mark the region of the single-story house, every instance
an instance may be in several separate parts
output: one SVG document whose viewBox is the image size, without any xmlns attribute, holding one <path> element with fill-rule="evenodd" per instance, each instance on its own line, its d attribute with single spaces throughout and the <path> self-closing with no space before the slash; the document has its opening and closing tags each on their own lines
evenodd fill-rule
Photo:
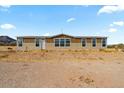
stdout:
<svg viewBox="0 0 124 93">
<path fill-rule="evenodd" d="M 44 49 L 50 50 L 53 49 L 97 49 L 106 48 L 107 46 L 107 37 L 101 36 L 73 36 L 65 34 L 57 34 L 59 35 L 49 36 L 18 36 L 17 39 L 17 50 L 29 50 Z"/>
</svg>

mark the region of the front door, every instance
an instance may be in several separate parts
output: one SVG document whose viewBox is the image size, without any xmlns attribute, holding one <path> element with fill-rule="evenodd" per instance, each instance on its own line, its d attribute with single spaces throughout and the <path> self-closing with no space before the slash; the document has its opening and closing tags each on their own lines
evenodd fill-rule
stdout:
<svg viewBox="0 0 124 93">
<path fill-rule="evenodd" d="M 41 49 L 45 49 L 45 41 L 46 40 L 42 39 L 40 41 L 40 47 Z"/>
</svg>

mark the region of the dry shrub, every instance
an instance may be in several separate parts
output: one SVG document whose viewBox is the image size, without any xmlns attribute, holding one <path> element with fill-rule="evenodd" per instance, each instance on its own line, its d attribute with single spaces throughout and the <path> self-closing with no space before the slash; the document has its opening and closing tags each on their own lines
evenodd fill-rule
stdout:
<svg viewBox="0 0 124 93">
<path fill-rule="evenodd" d="M 3 54 L 5 55 L 0 55 L 0 59 L 3 58 L 8 58 L 9 55 L 7 54 Z"/>
<path fill-rule="evenodd" d="M 117 50 L 113 48 L 114 49 L 99 49 L 100 52 L 104 52 L 108 53 L 113 52 L 117 52 Z"/>
<path fill-rule="evenodd" d="M 61 53 L 61 55 L 64 55 L 66 53 Z"/>
<path fill-rule="evenodd" d="M 44 52 L 40 54 L 42 55 L 40 56 L 45 57 L 46 53 Z"/>
<path fill-rule="evenodd" d="M 81 81 L 85 80 L 84 79 L 84 76 L 80 76 L 79 79 Z"/>
<path fill-rule="evenodd" d="M 71 52 L 73 50 L 69 49 L 68 51 Z"/>
<path fill-rule="evenodd" d="M 78 80 L 84 83 L 89 84 L 93 84 L 94 80 L 88 77 L 84 77 L 83 75 L 79 77 Z"/>
<path fill-rule="evenodd" d="M 78 52 L 78 50 L 75 50 L 75 52 Z"/>
<path fill-rule="evenodd" d="M 122 52 L 124 52 L 124 49 L 121 49 Z"/>
<path fill-rule="evenodd" d="M 8 49 L 8 52 L 16 52 L 16 50 L 15 50 L 11 47 L 6 48 Z"/>
<path fill-rule="evenodd" d="M 23 64 L 23 66 L 30 66 L 27 64 Z"/>
<path fill-rule="evenodd" d="M 47 49 L 45 52 L 49 52 Z"/>
<path fill-rule="evenodd" d="M 101 57 L 99 57 L 100 60 L 105 60 Z"/>
<path fill-rule="evenodd" d="M 95 81 L 87 77 L 84 81 L 85 83 L 90 84 L 94 82 Z"/>
<path fill-rule="evenodd" d="M 9 47 L 8 46 L 8 50 L 13 50 L 13 48 Z"/>
</svg>

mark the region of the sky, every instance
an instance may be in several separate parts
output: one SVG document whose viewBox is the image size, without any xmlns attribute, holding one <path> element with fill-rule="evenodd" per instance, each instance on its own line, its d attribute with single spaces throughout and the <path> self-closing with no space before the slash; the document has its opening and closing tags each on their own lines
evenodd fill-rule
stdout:
<svg viewBox="0 0 124 93">
<path fill-rule="evenodd" d="M 0 5 L 0 35 L 5 35 L 9 36 L 13 38 L 16 38 L 16 36 L 49 36 L 64 33 L 64 34 L 68 34 L 74 36 L 107 36 L 108 38 L 108 44 L 111 44 L 124 43 L 124 6 L 113 6 L 105 5 L 107 6 L 95 5 L 69 5 L 21 5 Z"/>
</svg>

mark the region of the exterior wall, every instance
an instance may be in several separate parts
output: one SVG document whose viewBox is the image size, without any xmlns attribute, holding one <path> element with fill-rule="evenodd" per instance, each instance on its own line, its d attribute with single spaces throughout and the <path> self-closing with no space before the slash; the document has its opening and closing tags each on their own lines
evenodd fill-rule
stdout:
<svg viewBox="0 0 124 93">
<path fill-rule="evenodd" d="M 101 38 L 97 38 L 97 40 L 96 44 L 98 48 L 102 48 L 102 39 Z"/>
<path fill-rule="evenodd" d="M 64 35 L 60 35 L 58 36 L 53 37 L 51 38 L 46 38 L 45 41 L 45 49 L 49 49 L 47 50 L 51 49 L 49 50 L 56 49 L 96 49 L 105 48 L 107 47 L 102 47 L 102 38 L 96 38 L 96 47 L 92 47 L 92 37 L 90 38 L 91 37 L 86 38 L 86 45 L 84 48 L 82 45 L 82 39 L 80 38 L 76 38 L 69 36 Z M 36 47 L 35 38 L 23 38 L 23 42 L 22 47 L 17 46 L 17 50 L 25 50 L 23 51 L 28 50 L 34 50 L 41 49 L 41 47 Z M 55 47 L 54 39 L 56 38 L 69 38 L 71 40 L 70 45 L 69 47 Z"/>
<path fill-rule="evenodd" d="M 71 42 L 74 43 L 80 43 L 81 41 L 81 39 L 79 38 L 71 38 Z"/>
<path fill-rule="evenodd" d="M 18 45 L 17 50 L 25 50 L 23 51 L 33 50 L 42 49 L 40 47 L 36 47 L 35 44 L 36 43 L 23 43 L 22 47 L 19 47 Z"/>
<path fill-rule="evenodd" d="M 46 38 L 46 42 L 49 43 L 54 43 L 54 42 L 53 38 Z"/>
<path fill-rule="evenodd" d="M 101 40 L 102 40 L 102 38 L 98 38 L 96 39 L 96 47 L 92 47 L 92 38 L 86 38 L 86 46 L 85 47 L 82 47 L 81 39 L 74 39 L 74 38 L 71 38 L 71 43 L 70 43 L 70 47 L 55 47 L 55 45 L 54 42 L 50 43 L 49 42 L 46 42 L 46 49 L 100 49 L 100 48 L 104 48 L 104 47 L 102 47 L 102 43 Z M 54 40 L 53 41 L 54 41 Z"/>
<path fill-rule="evenodd" d="M 50 49 L 82 49 L 81 43 L 72 43 L 71 42 L 70 47 L 55 47 L 55 44 L 53 43 L 46 43 L 46 49 L 50 50 L 48 49 L 52 50 Z"/>
<path fill-rule="evenodd" d="M 92 48 L 92 39 L 90 38 L 86 38 L 86 48 Z"/>
<path fill-rule="evenodd" d="M 35 38 L 24 38 L 23 41 L 25 43 L 35 43 Z"/>
<path fill-rule="evenodd" d="M 17 46 L 17 50 L 23 50 L 24 51 L 33 50 L 42 49 L 40 47 L 36 47 L 35 38 L 23 38 L 23 43 L 21 47 L 19 46 Z M 17 43 L 17 45 L 18 45 L 18 44 Z"/>
</svg>

